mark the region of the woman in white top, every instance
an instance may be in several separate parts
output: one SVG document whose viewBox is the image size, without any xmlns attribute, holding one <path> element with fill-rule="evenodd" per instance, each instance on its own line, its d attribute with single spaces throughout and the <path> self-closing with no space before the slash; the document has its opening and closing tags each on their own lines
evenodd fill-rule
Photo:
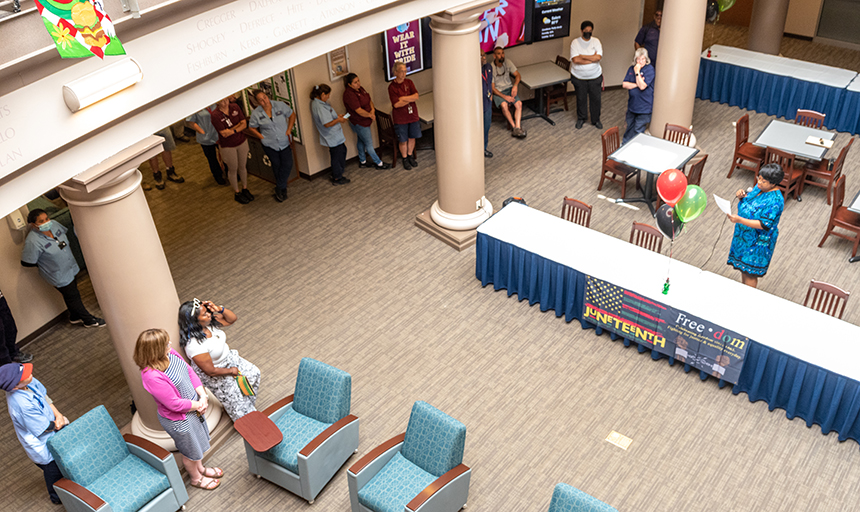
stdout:
<svg viewBox="0 0 860 512">
<path fill-rule="evenodd" d="M 256 393 L 259 387 L 261 375 L 260 371 L 256 366 L 239 356 L 237 350 L 231 350 L 226 342 L 226 334 L 220 328 L 233 324 L 237 319 L 235 313 L 210 301 L 201 301 L 195 298 L 182 304 L 179 309 L 180 344 L 191 361 L 192 367 L 204 385 L 212 391 L 233 421 L 255 410 Z M 251 396 L 244 395 L 235 379 L 240 373 L 247 378 L 254 392 Z"/>
</svg>

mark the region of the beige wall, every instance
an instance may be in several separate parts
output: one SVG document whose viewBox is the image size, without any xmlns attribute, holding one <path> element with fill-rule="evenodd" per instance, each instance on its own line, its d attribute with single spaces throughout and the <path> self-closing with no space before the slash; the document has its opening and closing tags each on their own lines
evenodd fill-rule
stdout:
<svg viewBox="0 0 860 512">
<path fill-rule="evenodd" d="M 571 11 L 571 36 L 563 40 L 563 55 L 569 56 L 570 41 L 582 34 L 579 28 L 582 21 L 589 20 L 594 23 L 594 36 L 600 40 L 604 51 L 602 63 L 605 86 L 620 86 L 627 71 L 632 62 L 634 50 L 633 43 L 640 26 L 640 19 L 642 11 L 642 0 L 616 0 L 610 3 L 603 0 L 572 0 Z"/>
<path fill-rule="evenodd" d="M 37 269 L 22 267 L 20 261 L 26 231 L 19 232 L 10 229 L 7 222 L 3 221 L 0 225 L 0 288 L 6 298 L 17 325 L 19 341 L 52 320 L 66 309 L 60 294 L 40 277 Z"/>
<path fill-rule="evenodd" d="M 789 7 L 784 32 L 786 33 L 808 37 L 815 37 L 823 0 L 790 0 Z"/>
</svg>

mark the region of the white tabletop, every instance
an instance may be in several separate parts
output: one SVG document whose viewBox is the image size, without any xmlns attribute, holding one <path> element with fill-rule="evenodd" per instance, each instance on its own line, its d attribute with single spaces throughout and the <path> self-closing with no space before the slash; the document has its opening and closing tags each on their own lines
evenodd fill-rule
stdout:
<svg viewBox="0 0 860 512">
<path fill-rule="evenodd" d="M 828 140 L 832 140 L 836 137 L 834 133 L 777 120 L 771 120 L 753 144 L 762 147 L 773 147 L 805 159 L 818 161 L 822 159 L 828 149 L 806 143 L 807 138 L 811 136 Z"/>
<path fill-rule="evenodd" d="M 668 169 L 682 169 L 700 150 L 641 133 L 637 135 L 626 144 L 622 146 L 610 155 L 609 158 L 616 161 L 647 172 L 653 174 L 659 174 Z"/>
<path fill-rule="evenodd" d="M 858 191 L 850 205 L 847 208 L 848 210 L 856 213 L 860 213 L 860 191 Z"/>
<path fill-rule="evenodd" d="M 853 92 L 860 92 L 860 75 L 858 75 L 858 76 L 854 78 L 850 84 L 848 85 L 847 90 Z"/>
<path fill-rule="evenodd" d="M 837 319 L 732 280 L 700 269 L 551 215 L 513 202 L 497 213 L 478 228 L 478 232 L 508 243 L 584 273 L 721 325 L 753 340 L 807 362 L 856 380 L 860 380 L 860 327 Z M 662 286 L 668 274 L 671 285 L 668 295 L 662 295 Z"/>
<path fill-rule="evenodd" d="M 571 76 L 570 72 L 560 67 L 553 62 L 541 62 L 517 68 L 521 78 L 521 82 L 531 89 L 536 89 L 566 82 L 570 80 Z"/>
<path fill-rule="evenodd" d="M 829 66 L 777 56 L 764 54 L 743 49 L 719 45 L 715 45 L 701 53 L 701 58 L 748 68 L 767 73 L 795 78 L 801 80 L 844 89 L 857 76 L 857 72 Z M 706 57 L 709 50 L 711 51 L 711 57 Z"/>
</svg>

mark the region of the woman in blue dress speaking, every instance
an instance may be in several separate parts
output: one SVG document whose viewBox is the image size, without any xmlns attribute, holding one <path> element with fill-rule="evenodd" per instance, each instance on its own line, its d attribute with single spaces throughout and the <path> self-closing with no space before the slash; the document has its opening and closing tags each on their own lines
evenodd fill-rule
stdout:
<svg viewBox="0 0 860 512">
<path fill-rule="evenodd" d="M 777 187 L 784 177 L 783 169 L 778 164 L 767 164 L 761 168 L 756 185 L 749 193 L 741 189 L 735 194 L 739 198 L 738 215 L 729 214 L 728 218 L 736 225 L 727 263 L 742 272 L 742 283 L 752 287 L 757 287 L 758 279 L 767 272 L 778 236 L 778 224 L 784 208 L 784 198 Z"/>
</svg>

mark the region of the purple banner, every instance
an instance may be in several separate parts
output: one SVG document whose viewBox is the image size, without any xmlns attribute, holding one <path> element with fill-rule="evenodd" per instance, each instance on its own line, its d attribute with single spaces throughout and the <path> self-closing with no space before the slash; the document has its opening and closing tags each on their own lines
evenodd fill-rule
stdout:
<svg viewBox="0 0 860 512">
<path fill-rule="evenodd" d="M 387 30 L 384 35 L 384 42 L 386 58 L 386 67 L 387 79 L 390 81 L 394 79 L 394 64 L 398 61 L 403 62 L 407 67 L 407 75 L 424 70 L 424 65 L 422 55 L 422 41 L 420 20 L 415 20 L 399 25 L 392 29 Z"/>
</svg>

